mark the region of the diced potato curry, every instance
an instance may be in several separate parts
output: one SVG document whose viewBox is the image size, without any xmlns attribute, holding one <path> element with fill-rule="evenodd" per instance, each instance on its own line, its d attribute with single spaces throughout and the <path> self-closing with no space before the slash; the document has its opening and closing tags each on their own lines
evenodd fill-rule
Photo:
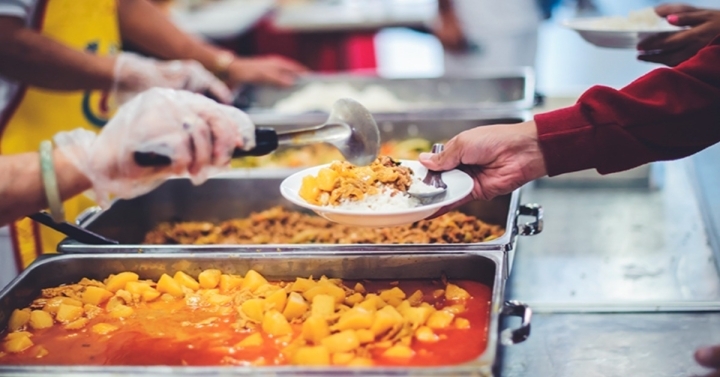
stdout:
<svg viewBox="0 0 720 377">
<path fill-rule="evenodd" d="M 413 182 L 413 173 L 411 169 L 387 156 L 379 156 L 370 166 L 355 166 L 346 161 L 335 161 L 329 167 L 320 169 L 317 176 L 308 175 L 304 177 L 299 192 L 299 196 L 311 204 L 326 206 L 327 205 L 338 205 L 345 201 L 353 201 L 362 200 L 365 196 L 378 194 L 381 190 L 388 189 L 398 193 L 407 191 Z"/>
<path fill-rule="evenodd" d="M 451 365 L 469 361 L 479 356 L 486 348 L 491 289 L 478 282 L 462 280 L 453 282 L 424 280 L 380 281 L 345 281 L 323 277 L 298 278 L 293 281 L 270 281 L 253 269 L 242 276 L 223 273 L 219 270 L 207 269 L 195 276 L 179 271 L 172 275 L 164 274 L 157 281 L 142 279 L 135 272 L 123 272 L 110 276 L 102 282 L 85 278 L 75 284 L 46 289 L 29 307 L 12 311 L 6 331 L 0 337 L 0 364 L 79 365 L 266 365 L 343 366 L 358 367 L 403 365 L 424 366 Z"/>
</svg>

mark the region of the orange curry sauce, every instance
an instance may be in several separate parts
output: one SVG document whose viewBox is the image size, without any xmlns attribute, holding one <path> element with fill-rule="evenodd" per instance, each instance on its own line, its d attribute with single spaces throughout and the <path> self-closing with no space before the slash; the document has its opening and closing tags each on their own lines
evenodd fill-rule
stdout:
<svg viewBox="0 0 720 377">
<path fill-rule="evenodd" d="M 38 359 L 32 348 L 20 353 L 7 353 L 0 358 L 0 364 L 11 365 L 111 365 L 134 366 L 171 365 L 211 366 L 224 365 L 288 365 L 288 360 L 280 351 L 288 344 L 280 342 L 261 331 L 264 341 L 261 346 L 239 349 L 232 347 L 255 331 L 238 332 L 230 326 L 237 318 L 236 312 L 221 317 L 216 313 L 189 308 L 182 299 L 172 302 L 157 301 L 142 304 L 135 308 L 135 315 L 124 319 L 114 319 L 104 314 L 94 318 L 83 329 L 74 331 L 55 326 L 41 330 L 30 330 L 34 347 L 43 346 L 49 353 Z M 383 349 L 372 350 L 374 366 L 442 366 L 458 364 L 473 360 L 485 351 L 487 344 L 491 295 L 491 288 L 478 282 L 466 280 L 452 281 L 473 296 L 465 303 L 467 310 L 456 316 L 469 319 L 470 329 L 453 328 L 435 331 L 441 338 L 435 343 L 423 343 L 413 338 L 411 347 L 415 352 L 413 357 L 405 359 L 395 359 L 382 356 Z M 424 293 L 424 300 L 439 309 L 445 306 L 444 297 L 434 298 L 433 291 L 443 287 L 442 282 L 426 280 L 403 280 L 397 285 L 405 292 L 411 293 L 419 289 Z M 98 335 L 89 330 L 93 325 L 100 322 L 118 325 L 118 330 L 106 335 Z M 369 292 L 393 288 L 389 281 L 362 281 Z M 293 324 L 293 339 L 299 336 L 301 325 Z M 212 317 L 220 317 L 214 321 L 207 321 Z M 1 340 L 7 333 L 0 333 Z"/>
</svg>

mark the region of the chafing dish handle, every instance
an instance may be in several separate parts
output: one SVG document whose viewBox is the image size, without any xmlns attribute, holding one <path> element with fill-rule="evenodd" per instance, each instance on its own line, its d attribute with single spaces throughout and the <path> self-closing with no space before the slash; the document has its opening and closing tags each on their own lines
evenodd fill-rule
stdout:
<svg viewBox="0 0 720 377">
<path fill-rule="evenodd" d="M 516 329 L 505 329 L 501 332 L 500 337 L 501 344 L 506 346 L 513 345 L 523 342 L 529 337 L 531 329 L 532 310 L 526 304 L 513 300 L 505 302 L 505 303 L 501 312 L 502 315 L 520 317 L 522 320 L 520 327 Z"/>
<path fill-rule="evenodd" d="M 256 145 L 253 149 L 246 151 L 239 149 L 235 149 L 233 156 L 235 158 L 250 156 L 263 156 L 271 153 L 278 148 L 278 136 L 274 129 L 268 128 L 256 128 L 255 133 Z M 135 151 L 133 156 L 136 164 L 142 167 L 159 167 L 171 165 L 171 158 L 165 155 L 152 152 L 147 152 Z"/>
<path fill-rule="evenodd" d="M 529 236 L 538 234 L 542 232 L 544 224 L 543 217 L 543 209 L 541 205 L 532 203 L 533 204 L 524 204 L 519 207 L 518 212 L 518 216 L 531 216 L 535 217 L 535 221 L 517 225 L 518 234 L 524 236 Z"/>
</svg>

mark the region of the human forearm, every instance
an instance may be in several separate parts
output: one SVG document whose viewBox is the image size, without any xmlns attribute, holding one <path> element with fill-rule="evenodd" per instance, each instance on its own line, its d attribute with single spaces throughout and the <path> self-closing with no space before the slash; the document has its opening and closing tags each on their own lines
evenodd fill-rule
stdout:
<svg viewBox="0 0 720 377">
<path fill-rule="evenodd" d="M 86 52 L 74 50 L 40 34 L 34 30 L 25 27 L 22 21 L 16 18 L 0 17 L 0 75 L 34 86 L 57 90 L 88 90 L 109 89 L 112 84 L 114 59 L 96 56 Z"/>
<path fill-rule="evenodd" d="M 27 215 L 48 207 L 40 170 L 40 159 L 38 153 L 25 153 L 14 155 L 0 156 L 0 199 L 0 226 Z M 64 200 L 83 192 L 91 187 L 89 180 L 71 163 L 67 159 L 64 154 L 56 150 L 53 154 L 54 165 L 61 197 Z"/>
<path fill-rule="evenodd" d="M 658 69 L 646 75 L 619 91 L 603 87 L 595 87 L 587 91 L 573 107 L 535 116 L 539 137 L 550 176 L 573 171 L 594 168 L 603 174 L 621 171 L 653 161 L 677 159 L 690 155 L 720 141 L 720 129 L 717 125 L 720 117 L 720 51 L 720 39 L 716 41 L 676 69 Z"/>
<path fill-rule="evenodd" d="M 209 70 L 214 71 L 220 49 L 199 40 L 178 29 L 165 15 L 147 0 L 118 0 L 118 13 L 121 32 L 123 39 L 148 54 L 164 60 L 189 59 L 196 60 Z"/>
</svg>

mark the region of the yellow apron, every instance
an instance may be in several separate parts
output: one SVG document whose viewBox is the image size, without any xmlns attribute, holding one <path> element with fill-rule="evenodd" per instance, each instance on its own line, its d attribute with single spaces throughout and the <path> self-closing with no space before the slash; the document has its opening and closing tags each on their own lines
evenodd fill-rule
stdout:
<svg viewBox="0 0 720 377">
<path fill-rule="evenodd" d="M 41 141 L 50 140 L 57 132 L 81 127 L 98 132 L 110 116 L 106 92 L 62 92 L 45 90 L 32 87 L 22 87 L 10 102 L 7 121 L 0 125 L 0 154 L 12 154 L 38 150 Z M 116 0 L 48 0 L 40 1 L 33 27 L 43 35 L 74 49 L 86 51 L 100 55 L 116 54 L 121 45 L 117 15 Z M 18 267 L 24 268 L 41 253 L 55 252 L 57 244 L 63 239 L 62 235 L 43 226 L 39 226 L 27 218 L 11 224 L 11 234 Z M 64 203 L 67 220 L 73 221 L 80 212 L 94 204 L 85 196 L 79 196 Z"/>
</svg>

